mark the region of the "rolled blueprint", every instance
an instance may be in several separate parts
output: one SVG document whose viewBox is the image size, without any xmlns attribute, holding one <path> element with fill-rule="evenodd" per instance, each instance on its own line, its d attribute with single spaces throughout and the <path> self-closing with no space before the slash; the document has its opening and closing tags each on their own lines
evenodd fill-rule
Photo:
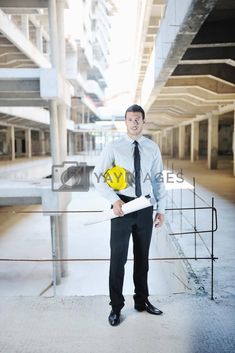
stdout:
<svg viewBox="0 0 235 353">
<path fill-rule="evenodd" d="M 149 207 L 154 205 L 154 199 L 150 198 L 147 198 L 143 196 L 140 196 L 140 197 L 126 203 L 122 205 L 122 209 L 124 213 L 125 214 L 126 214 L 142 209 Z M 90 225 L 101 222 L 106 221 L 120 216 L 118 216 L 114 214 L 113 209 L 109 209 L 111 210 L 104 211 L 92 218 L 92 219 L 85 222 L 84 225 Z"/>
</svg>

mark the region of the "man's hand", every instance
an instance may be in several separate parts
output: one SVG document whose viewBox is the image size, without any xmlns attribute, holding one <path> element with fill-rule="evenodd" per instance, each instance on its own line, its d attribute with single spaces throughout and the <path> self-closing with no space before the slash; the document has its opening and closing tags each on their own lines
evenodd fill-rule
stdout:
<svg viewBox="0 0 235 353">
<path fill-rule="evenodd" d="M 113 207 L 114 214 L 118 216 L 124 216 L 124 214 L 122 210 L 122 208 L 121 208 L 124 203 L 122 200 L 116 200 L 118 201 L 114 202 Z"/>
<path fill-rule="evenodd" d="M 164 214 L 158 213 L 157 213 L 154 219 L 154 223 L 153 221 L 155 227 L 158 228 L 162 226 L 164 222 L 164 218 L 165 218 Z"/>
</svg>

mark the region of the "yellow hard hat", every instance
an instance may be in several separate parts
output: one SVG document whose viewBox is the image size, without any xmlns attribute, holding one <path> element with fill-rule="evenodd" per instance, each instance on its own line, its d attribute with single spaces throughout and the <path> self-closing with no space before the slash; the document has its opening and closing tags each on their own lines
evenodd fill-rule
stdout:
<svg viewBox="0 0 235 353">
<path fill-rule="evenodd" d="M 108 185 L 115 190 L 122 190 L 128 187 L 127 178 L 127 170 L 119 166 L 115 166 L 112 168 L 107 170 L 104 175 L 105 180 Z"/>
</svg>

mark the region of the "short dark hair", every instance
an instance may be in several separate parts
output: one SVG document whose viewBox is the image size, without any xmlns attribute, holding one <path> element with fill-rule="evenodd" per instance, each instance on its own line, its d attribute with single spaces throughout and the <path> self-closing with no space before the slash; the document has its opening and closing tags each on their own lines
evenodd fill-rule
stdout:
<svg viewBox="0 0 235 353">
<path fill-rule="evenodd" d="M 130 105 L 132 106 L 128 107 L 125 113 L 125 118 L 126 120 L 126 116 L 127 112 L 138 112 L 142 113 L 143 121 L 145 118 L 145 113 L 142 107 L 136 104 L 133 105 Z"/>
</svg>

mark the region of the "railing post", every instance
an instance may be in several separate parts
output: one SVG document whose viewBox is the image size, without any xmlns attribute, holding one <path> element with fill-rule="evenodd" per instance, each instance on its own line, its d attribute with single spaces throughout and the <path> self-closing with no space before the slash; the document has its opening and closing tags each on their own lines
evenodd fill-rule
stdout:
<svg viewBox="0 0 235 353">
<path fill-rule="evenodd" d="M 214 300 L 214 197 L 212 197 L 212 224 L 211 241 L 211 300 Z"/>
<path fill-rule="evenodd" d="M 52 267 L 53 271 L 52 274 L 53 292 L 54 297 L 56 296 L 56 292 L 57 276 L 57 271 L 58 267 L 55 260 L 57 259 L 56 252 L 56 217 L 54 216 L 50 216 L 51 232 L 51 237 L 52 255 L 52 261 L 53 259 Z"/>
<path fill-rule="evenodd" d="M 173 213 L 174 201 L 174 190 L 172 186 L 172 191 L 171 195 L 172 201 L 172 224 L 174 219 Z M 172 170 L 171 171 L 173 175 L 174 172 L 174 167 L 172 162 Z"/>
<path fill-rule="evenodd" d="M 196 233 L 197 229 L 196 220 L 196 193 L 195 189 L 196 185 L 195 181 L 195 177 L 193 177 L 193 202 L 194 206 L 192 207 L 194 207 L 193 211 L 194 217 L 194 232 L 195 230 L 194 235 L 194 252 L 195 260 L 197 260 L 197 247 L 196 249 L 197 244 Z"/>
<path fill-rule="evenodd" d="M 181 207 L 180 216 L 180 232 L 182 232 L 182 223 L 183 213 L 182 209 L 183 205 L 182 203 L 183 201 L 182 202 L 183 198 L 183 189 L 181 186 L 180 191 L 180 209 Z M 181 175 L 182 177 L 182 167 L 180 170 Z"/>
</svg>

